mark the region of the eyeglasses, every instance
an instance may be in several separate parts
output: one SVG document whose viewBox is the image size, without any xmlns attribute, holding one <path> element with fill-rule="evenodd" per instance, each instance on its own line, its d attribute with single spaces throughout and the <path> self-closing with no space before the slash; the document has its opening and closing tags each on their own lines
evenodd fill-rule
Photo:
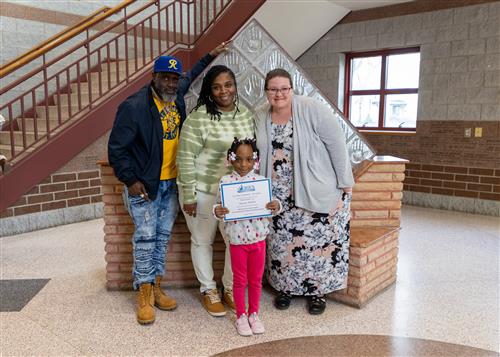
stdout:
<svg viewBox="0 0 500 357">
<path fill-rule="evenodd" d="M 270 88 L 266 89 L 267 92 L 274 96 L 278 94 L 279 93 L 285 95 L 287 95 L 290 91 L 293 88 L 289 87 L 285 87 L 287 88 Z"/>
</svg>

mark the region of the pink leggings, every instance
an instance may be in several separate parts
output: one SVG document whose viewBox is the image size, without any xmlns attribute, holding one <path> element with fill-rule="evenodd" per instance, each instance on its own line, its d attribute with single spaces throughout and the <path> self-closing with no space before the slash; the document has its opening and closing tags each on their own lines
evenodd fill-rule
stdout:
<svg viewBox="0 0 500 357">
<path fill-rule="evenodd" d="M 256 243 L 245 245 L 230 245 L 231 264 L 233 273 L 233 291 L 236 313 L 238 318 L 246 312 L 245 303 L 245 291 L 248 284 L 248 296 L 249 304 L 248 315 L 259 311 L 260 298 L 262 287 L 262 280 L 264 269 L 265 261 L 266 245 L 265 240 Z"/>
</svg>

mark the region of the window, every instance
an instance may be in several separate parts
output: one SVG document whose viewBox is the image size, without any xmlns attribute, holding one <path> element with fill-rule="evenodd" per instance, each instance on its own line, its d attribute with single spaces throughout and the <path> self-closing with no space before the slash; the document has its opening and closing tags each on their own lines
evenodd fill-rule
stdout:
<svg viewBox="0 0 500 357">
<path fill-rule="evenodd" d="M 344 113 L 355 127 L 369 130 L 412 131 L 416 129 L 420 56 L 419 48 L 406 48 L 408 49 L 388 50 L 359 53 L 351 53 L 346 56 L 346 84 Z"/>
</svg>

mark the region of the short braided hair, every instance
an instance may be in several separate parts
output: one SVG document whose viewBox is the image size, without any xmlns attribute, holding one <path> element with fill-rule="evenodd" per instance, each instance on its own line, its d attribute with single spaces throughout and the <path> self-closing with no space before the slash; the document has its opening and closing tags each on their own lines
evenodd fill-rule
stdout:
<svg viewBox="0 0 500 357">
<path fill-rule="evenodd" d="M 244 145 L 250 145 L 252 149 L 253 152 L 256 153 L 256 160 L 258 160 L 259 156 L 259 151 L 257 148 L 256 144 L 256 140 L 253 136 L 253 138 L 249 138 L 239 139 L 235 136 L 230 148 L 229 148 L 227 152 L 227 161 L 231 161 L 230 157 L 232 156 L 231 154 L 235 155 L 237 150 L 239 146 Z"/>
</svg>

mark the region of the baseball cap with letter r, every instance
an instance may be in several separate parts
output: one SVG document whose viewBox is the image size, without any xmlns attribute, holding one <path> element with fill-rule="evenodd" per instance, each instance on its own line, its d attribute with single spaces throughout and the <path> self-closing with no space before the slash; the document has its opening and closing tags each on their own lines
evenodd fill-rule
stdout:
<svg viewBox="0 0 500 357">
<path fill-rule="evenodd" d="M 180 75 L 182 75 L 182 62 L 178 59 L 172 56 L 160 56 L 155 60 L 153 70 L 154 73 L 161 72 L 167 72 L 176 73 Z"/>
</svg>

